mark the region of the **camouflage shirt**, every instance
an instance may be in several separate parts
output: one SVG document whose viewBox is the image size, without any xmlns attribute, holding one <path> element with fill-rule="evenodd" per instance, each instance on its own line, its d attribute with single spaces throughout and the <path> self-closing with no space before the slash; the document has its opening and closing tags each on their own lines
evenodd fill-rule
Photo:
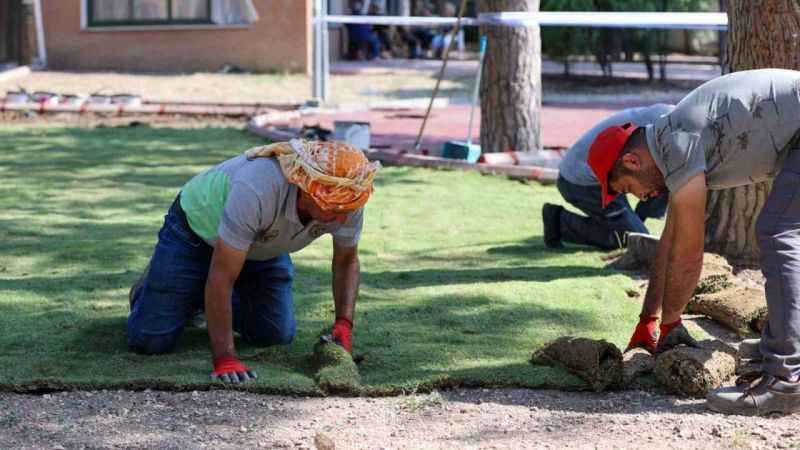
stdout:
<svg viewBox="0 0 800 450">
<path fill-rule="evenodd" d="M 686 96 L 671 113 L 665 115 L 646 127 L 647 143 L 658 167 L 664 175 L 668 191 L 675 192 L 700 171 L 705 171 L 708 189 L 721 189 L 749 184 L 774 178 L 780 170 L 788 150 L 796 145 L 800 129 L 800 72 L 780 69 L 761 69 L 734 73 L 706 82 Z"/>
</svg>

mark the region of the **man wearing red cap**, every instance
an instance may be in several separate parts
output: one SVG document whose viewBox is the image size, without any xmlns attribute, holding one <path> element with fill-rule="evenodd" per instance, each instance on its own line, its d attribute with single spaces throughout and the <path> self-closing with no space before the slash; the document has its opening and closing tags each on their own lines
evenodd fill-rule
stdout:
<svg viewBox="0 0 800 450">
<path fill-rule="evenodd" d="M 708 395 L 707 406 L 712 410 L 733 414 L 759 415 L 800 412 L 800 200 L 796 199 L 800 186 L 800 151 L 795 150 L 800 144 L 800 72 L 776 69 L 764 69 L 730 74 L 703 84 L 682 100 L 673 111 L 644 128 L 628 124 L 608 128 L 599 134 L 590 148 L 587 161 L 601 183 L 602 201 L 605 206 L 619 194 L 631 193 L 643 201 L 668 191 L 669 205 L 665 228 L 660 240 L 641 314 L 628 348 L 641 347 L 658 352 L 680 343 L 694 343 L 681 323 L 681 315 L 697 284 L 702 264 L 707 189 L 722 189 L 774 179 L 773 188 L 758 219 L 756 227 L 761 253 L 761 267 L 766 279 L 765 289 L 768 306 L 768 322 L 763 332 L 759 349 L 763 359 L 762 371 L 733 387 L 717 389 Z"/>
<path fill-rule="evenodd" d="M 600 200 L 600 186 L 596 177 L 587 163 L 587 155 L 591 144 L 600 132 L 611 126 L 631 122 L 639 126 L 644 126 L 654 122 L 657 118 L 674 110 L 674 105 L 657 104 L 646 107 L 630 108 L 619 111 L 603 120 L 582 135 L 567 151 L 558 168 L 557 188 L 564 200 L 585 214 L 574 213 L 560 205 L 545 203 L 542 210 L 544 244 L 549 248 L 561 248 L 564 242 L 594 246 L 602 249 L 611 250 L 625 247 L 628 233 L 650 233 L 644 223 L 647 218 L 664 218 L 667 204 L 667 194 L 645 202 L 638 202 L 634 210 L 625 196 L 619 196 L 604 208 Z"/>
</svg>

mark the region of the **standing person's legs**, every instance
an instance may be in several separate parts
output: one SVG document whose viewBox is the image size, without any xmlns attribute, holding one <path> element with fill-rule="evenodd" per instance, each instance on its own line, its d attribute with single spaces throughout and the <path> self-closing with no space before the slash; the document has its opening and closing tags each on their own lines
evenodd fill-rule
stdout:
<svg viewBox="0 0 800 450">
<path fill-rule="evenodd" d="M 772 190 L 757 221 L 756 229 L 761 255 L 761 268 L 766 280 L 765 288 L 768 310 L 768 320 L 761 337 L 760 350 L 762 361 L 760 378 L 749 380 L 750 384 L 738 384 L 733 387 L 718 389 L 708 395 L 707 404 L 710 409 L 728 414 L 763 415 L 773 412 L 787 413 L 800 411 L 800 384 L 796 381 L 800 373 L 800 194 L 800 151 L 796 151 L 785 161 L 784 168 L 774 180 Z"/>
<path fill-rule="evenodd" d="M 127 337 L 129 346 L 132 350 L 148 354 L 158 354 L 170 351 L 174 348 L 190 315 L 203 305 L 204 289 L 213 249 L 191 230 L 176 199 L 165 218 L 150 265 L 141 285 L 133 291 L 131 311 L 127 323 Z"/>
<path fill-rule="evenodd" d="M 587 216 L 576 214 L 554 205 L 544 205 L 554 217 L 550 218 L 545 217 L 546 236 L 548 226 L 557 229 L 557 235 L 564 241 L 574 243 L 590 245 L 610 250 L 625 246 L 625 234 L 630 232 L 647 233 L 648 231 L 641 219 L 634 212 L 624 195 L 617 196 L 604 210 L 601 203 L 601 192 L 599 186 L 582 186 L 571 183 L 560 176 L 557 182 L 557 188 L 565 200 L 587 214 Z"/>
<path fill-rule="evenodd" d="M 266 261 L 250 261 L 246 262 L 234 287 L 235 295 L 233 310 L 234 315 L 233 319 L 234 329 L 248 342 L 261 346 L 284 344 L 290 344 L 294 337 L 296 328 L 294 316 L 292 286 L 294 271 L 292 261 L 287 253 Z"/>
<path fill-rule="evenodd" d="M 768 308 L 768 318 L 766 326 L 762 333 L 760 348 L 763 359 L 762 368 L 769 374 L 784 378 L 795 377 L 800 374 L 800 195 L 800 158 L 795 157 L 786 161 L 787 165 L 796 160 L 799 164 L 794 168 L 786 167 L 774 181 L 772 190 L 763 208 L 756 227 L 761 255 L 761 269 L 766 279 L 765 290 Z M 798 172 L 790 172 L 791 168 Z"/>
</svg>

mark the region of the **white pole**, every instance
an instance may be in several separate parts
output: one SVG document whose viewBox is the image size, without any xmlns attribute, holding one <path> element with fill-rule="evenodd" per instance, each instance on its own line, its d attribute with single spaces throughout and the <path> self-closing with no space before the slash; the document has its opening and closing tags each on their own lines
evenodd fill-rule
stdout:
<svg viewBox="0 0 800 450">
<path fill-rule="evenodd" d="M 37 44 L 39 64 L 43 67 L 47 67 L 47 58 L 45 40 L 45 36 L 42 13 L 41 0 L 34 0 L 34 14 L 37 37 Z"/>
<path fill-rule="evenodd" d="M 474 110 L 479 97 L 480 87 L 487 43 L 487 36 L 480 36 L 479 45 L 479 62 L 476 82 L 471 103 L 470 113 L 468 125 L 467 144 L 469 147 L 472 143 L 472 132 L 474 120 Z"/>
<path fill-rule="evenodd" d="M 326 21 L 327 9 L 328 0 L 314 0 L 314 43 L 313 54 L 314 58 L 312 84 L 312 97 L 321 104 L 327 103 L 328 97 L 329 71 L 329 52 L 328 25 Z"/>
</svg>

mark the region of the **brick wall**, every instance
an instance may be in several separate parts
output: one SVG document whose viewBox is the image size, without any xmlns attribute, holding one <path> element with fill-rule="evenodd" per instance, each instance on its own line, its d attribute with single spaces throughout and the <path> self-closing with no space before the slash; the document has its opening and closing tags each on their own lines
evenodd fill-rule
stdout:
<svg viewBox="0 0 800 450">
<path fill-rule="evenodd" d="M 250 71 L 284 71 L 310 73 L 312 57 L 312 0 L 253 0 L 260 19 L 245 28 L 225 28 L 152 30 L 144 31 L 97 31 L 81 30 L 81 0 L 42 0 L 49 68 L 63 70 L 101 70 L 167 72 L 217 71 L 228 63 Z"/>
</svg>

